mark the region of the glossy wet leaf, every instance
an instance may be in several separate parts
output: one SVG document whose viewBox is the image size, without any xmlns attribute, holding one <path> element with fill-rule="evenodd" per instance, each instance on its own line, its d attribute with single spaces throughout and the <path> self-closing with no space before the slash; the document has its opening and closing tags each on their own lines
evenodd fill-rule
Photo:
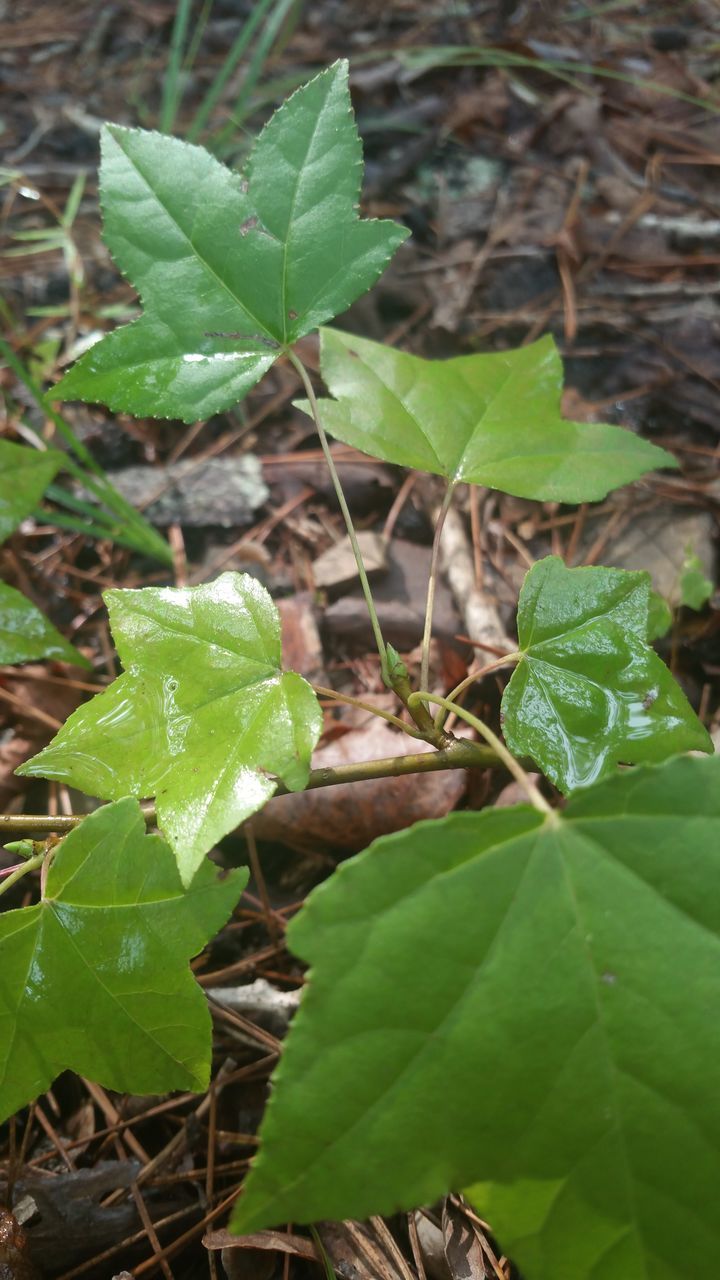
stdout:
<svg viewBox="0 0 720 1280">
<path fill-rule="evenodd" d="M 77 666 L 90 667 L 88 660 L 69 644 L 37 607 L 21 593 L 0 581 L 0 664 L 17 664 L 49 658 L 71 663 Z"/>
<path fill-rule="evenodd" d="M 674 1280 L 680 1258 L 682 1276 L 714 1274 L 720 1247 L 716 1190 L 720 1176 L 720 1096 L 716 1087 L 720 1032 L 720 761 L 688 758 L 622 775 L 576 794 L 552 822 L 527 807 L 459 813 L 379 840 L 315 891 L 287 932 L 291 948 L 312 966 L 308 986 L 288 1038 L 261 1131 L 261 1149 L 233 1218 L 232 1229 L 244 1232 L 279 1223 L 367 1217 L 433 1203 L 442 1193 L 475 1184 L 475 1203 L 527 1280 Z"/>
<path fill-rule="evenodd" d="M 503 733 L 513 754 L 532 757 L 551 780 L 565 792 L 592 782 L 612 772 L 618 764 L 654 763 L 688 750 L 712 751 L 712 742 L 672 675 L 648 643 L 651 580 L 646 573 L 599 567 L 568 569 L 558 557 L 546 557 L 527 573 L 518 604 L 518 648 L 523 655 L 506 688 L 502 703 Z"/>
<path fill-rule="evenodd" d="M 142 295 L 143 317 L 109 335 L 85 354 L 55 389 L 57 396 L 105 402 L 113 409 L 192 422 L 229 408 L 243 397 L 274 362 L 281 349 L 345 309 L 374 283 L 408 231 L 387 220 L 359 219 L 357 208 L 362 172 L 362 152 L 349 98 L 347 61 L 339 61 L 301 88 L 276 112 L 255 143 L 243 176 L 223 166 L 206 150 L 160 134 L 110 125 L 102 133 L 101 193 L 104 211 L 104 236 L 117 264 Z"/>
<path fill-rule="evenodd" d="M 306 785 L 311 754 L 323 727 L 320 707 L 309 685 L 298 674 L 281 672 L 280 622 L 277 609 L 263 586 L 248 574 L 224 573 L 214 583 L 192 588 L 153 588 L 109 591 L 105 594 L 114 641 L 125 671 L 109 688 L 75 711 L 47 748 L 18 770 L 21 774 L 59 779 L 89 794 L 112 800 L 128 795 L 156 799 L 159 826 L 175 850 L 184 884 L 189 882 L 210 846 L 260 808 L 276 790 L 278 776 L 293 791 Z"/>
<path fill-rule="evenodd" d="M 689 547 L 684 560 L 680 580 L 680 605 L 696 610 L 701 610 L 712 594 L 713 590 L 713 583 L 705 574 L 702 562 L 697 554 Z"/>
<path fill-rule="evenodd" d="M 119 1092 L 144 1093 L 207 1088 L 211 1051 L 211 1025 L 205 998 L 187 963 L 227 921 L 248 878 L 244 869 L 220 875 L 208 861 L 187 890 L 182 887 L 173 853 L 158 836 L 148 836 L 137 801 L 126 799 L 97 810 L 63 840 L 49 870 L 44 896 L 39 904 L 0 915 L 0 1121 L 43 1092 L 63 1069 L 73 1070 Z"/>
<path fill-rule="evenodd" d="M 53 479 L 63 462 L 62 453 L 54 450 L 41 451 L 0 439 L 0 542 L 4 541 L 23 519 L 34 511 L 47 487 Z"/>
<path fill-rule="evenodd" d="M 627 431 L 607 424 L 578 424 L 561 417 L 562 363 L 551 336 L 515 350 L 429 361 L 338 330 L 321 330 L 321 371 L 334 400 L 320 400 L 321 417 L 326 430 L 338 439 L 385 461 L 441 475 L 452 481 L 469 481 L 527 498 L 577 503 L 600 499 L 610 491 L 655 468 L 677 465 L 672 455 Z"/>
</svg>

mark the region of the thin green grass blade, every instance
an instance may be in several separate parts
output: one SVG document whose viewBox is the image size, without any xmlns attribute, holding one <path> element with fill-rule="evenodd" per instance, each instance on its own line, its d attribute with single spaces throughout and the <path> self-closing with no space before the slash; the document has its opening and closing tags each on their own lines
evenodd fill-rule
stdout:
<svg viewBox="0 0 720 1280">
<path fill-rule="evenodd" d="M 221 97 L 227 83 L 234 72 L 260 24 L 272 5 L 273 0 L 258 0 L 234 41 L 223 64 L 207 92 L 196 113 L 191 125 L 186 134 L 187 141 L 195 142 L 201 134 Z"/>
<path fill-rule="evenodd" d="M 39 508 L 34 514 L 34 518 L 44 524 L 52 525 L 69 531 L 81 533 L 86 536 L 102 541 L 111 541 L 115 544 L 134 551 L 143 550 L 132 538 L 123 533 L 121 525 L 115 528 L 105 527 L 88 520 L 75 519 L 71 516 L 66 516 L 58 512 Z"/>
<path fill-rule="evenodd" d="M 543 71 L 547 74 L 565 78 L 559 74 L 582 75 L 611 79 L 628 84 L 693 105 L 715 115 L 720 115 L 720 102 L 685 93 L 655 80 L 642 78 L 612 68 L 568 60 L 541 59 L 487 46 L 441 46 L 434 48 L 430 46 L 397 51 L 395 56 L 404 67 L 420 74 L 439 66 L 483 66 L 516 67 Z"/>
<path fill-rule="evenodd" d="M 125 530 L 123 536 L 131 540 L 132 547 L 166 564 L 172 564 L 172 553 L 167 543 L 133 506 L 116 490 L 102 469 L 62 415 L 54 409 L 27 367 L 7 342 L 0 338 L 0 354 L 33 397 L 39 408 L 51 419 L 65 443 L 82 465 L 78 465 L 71 456 L 66 455 L 64 469 L 78 480 L 112 512 L 122 520 Z"/>
<path fill-rule="evenodd" d="M 188 73 L 194 65 L 196 58 L 212 7 L 213 0 L 205 0 L 197 21 L 187 49 L 183 63 L 183 71 Z"/>
<path fill-rule="evenodd" d="M 296 0 L 276 0 L 274 8 L 270 14 L 256 45 L 242 86 L 231 115 L 231 120 L 219 133 L 217 140 L 220 145 L 226 141 L 234 129 L 242 129 L 248 112 L 248 105 L 281 29 Z"/>
<path fill-rule="evenodd" d="M 65 206 L 61 219 L 61 227 L 68 231 L 72 226 L 77 215 L 82 197 L 84 192 L 86 179 L 85 174 L 78 174 L 74 181 Z"/>
<path fill-rule="evenodd" d="M 114 529 L 121 529 L 116 516 L 95 505 L 89 503 L 77 497 L 59 485 L 52 484 L 47 487 L 45 494 L 46 498 L 78 514 L 83 515 L 94 523 Z"/>
<path fill-rule="evenodd" d="M 185 42 L 191 10 L 191 0 L 177 0 L 177 5 L 171 38 L 167 70 L 163 82 L 160 118 L 158 126 L 161 132 L 171 133 L 183 94 L 181 75 L 182 75 Z"/>
</svg>

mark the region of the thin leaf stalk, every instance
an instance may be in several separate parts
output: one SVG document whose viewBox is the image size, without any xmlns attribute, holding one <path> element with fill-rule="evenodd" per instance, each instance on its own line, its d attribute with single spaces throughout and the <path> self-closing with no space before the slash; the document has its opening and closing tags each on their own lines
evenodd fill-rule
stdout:
<svg viewBox="0 0 720 1280">
<path fill-rule="evenodd" d="M 431 641 L 435 593 L 438 571 L 440 544 L 447 513 L 451 504 L 455 488 L 455 481 L 449 481 L 437 520 L 433 539 L 422 644 L 422 648 L 420 680 L 421 688 L 426 688 L 429 683 L 430 645 Z"/>
<path fill-rule="evenodd" d="M 397 716 L 360 699 L 320 686 L 312 684 L 313 691 L 320 697 L 325 697 L 367 712 L 392 724 L 414 739 L 425 740 L 424 732 L 413 728 Z"/>
<path fill-rule="evenodd" d="M 384 683 L 392 688 L 388 670 L 387 652 L 357 536 L 354 525 L 320 416 L 314 390 L 305 366 L 293 350 L 287 349 L 288 358 L 301 379 L 306 392 L 322 449 L 345 523 L 356 564 L 381 664 L 381 672 Z"/>
<path fill-rule="evenodd" d="M 35 856 L 2 873 L 4 877 L 0 886 L 0 895 L 5 893 L 25 875 L 29 872 L 41 866 L 45 859 L 46 854 L 44 852 Z"/>
<path fill-rule="evenodd" d="M 450 702 L 447 698 L 433 694 L 425 690 L 419 690 L 411 696 L 411 700 L 431 702 L 452 711 L 472 727 L 490 746 L 524 791 L 533 807 L 546 816 L 552 816 L 554 811 L 524 770 L 522 766 L 508 750 L 506 746 L 485 723 L 464 708 Z"/>
<path fill-rule="evenodd" d="M 475 671 L 468 674 L 446 697 L 448 702 L 454 702 L 475 682 L 510 662 L 515 663 L 519 662 L 523 656 L 518 650 L 505 655 Z M 449 712 L 442 706 L 435 719 L 435 723 L 438 728 L 442 728 Z M 452 713 L 457 715 L 457 707 Z"/>
</svg>

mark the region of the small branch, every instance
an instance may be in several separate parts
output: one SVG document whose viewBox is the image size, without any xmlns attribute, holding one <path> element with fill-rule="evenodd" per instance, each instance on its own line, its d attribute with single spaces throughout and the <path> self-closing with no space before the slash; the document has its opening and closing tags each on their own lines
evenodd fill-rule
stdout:
<svg viewBox="0 0 720 1280">
<path fill-rule="evenodd" d="M 421 690 L 412 695 L 411 700 L 422 700 L 440 705 L 448 711 L 452 711 L 477 731 L 479 735 L 485 739 L 502 762 L 525 792 L 531 804 L 545 816 L 554 816 L 554 811 L 531 780 L 519 762 L 515 759 L 502 742 L 486 724 L 463 708 L 452 703 L 446 698 Z"/>
<path fill-rule="evenodd" d="M 427 688 L 429 681 L 430 645 L 431 639 L 435 592 L 438 571 L 440 544 L 442 534 L 447 514 L 453 497 L 455 486 L 454 481 L 449 481 L 436 522 L 432 548 L 423 636 L 420 679 L 421 688 Z"/>
<path fill-rule="evenodd" d="M 353 522 L 320 416 L 318 407 L 311 381 L 303 363 L 292 349 L 287 349 L 286 354 L 302 381 L 306 392 L 322 449 L 345 523 L 353 552 L 381 663 L 381 671 L 384 682 L 389 685 L 387 653 L 370 586 Z"/>
<path fill-rule="evenodd" d="M 447 734 L 443 729 L 437 727 L 428 708 L 424 703 L 413 700 L 413 690 L 407 674 L 396 674 L 392 675 L 392 688 L 408 710 L 419 730 L 422 737 L 437 749 L 441 750 L 449 746 L 453 740 L 452 735 Z"/>
<path fill-rule="evenodd" d="M 350 782 L 356 782 L 387 777 L 394 777 L 459 768 L 507 768 L 506 761 L 492 749 L 479 744 L 453 738 L 447 747 L 432 753 L 420 753 L 315 769 L 311 771 L 307 789 L 315 789 Z M 32 831 L 40 833 L 68 833 L 83 821 L 86 815 L 42 815 L 18 814 L 14 815 L 0 815 L 0 841 L 9 833 Z M 146 805 L 141 807 L 145 820 L 151 824 L 156 818 L 155 806 Z M 279 782 L 275 795 L 288 794 L 288 788 Z"/>
</svg>

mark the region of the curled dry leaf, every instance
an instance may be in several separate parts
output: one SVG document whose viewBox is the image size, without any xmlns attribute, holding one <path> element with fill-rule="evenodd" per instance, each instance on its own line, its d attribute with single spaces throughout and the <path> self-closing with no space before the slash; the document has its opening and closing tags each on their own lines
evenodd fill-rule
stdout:
<svg viewBox="0 0 720 1280">
<path fill-rule="evenodd" d="M 317 1229 L 324 1249 L 338 1277 L 350 1277 L 354 1280 L 408 1280 L 390 1257 L 370 1224 L 351 1221 L 319 1223 Z"/>
</svg>

